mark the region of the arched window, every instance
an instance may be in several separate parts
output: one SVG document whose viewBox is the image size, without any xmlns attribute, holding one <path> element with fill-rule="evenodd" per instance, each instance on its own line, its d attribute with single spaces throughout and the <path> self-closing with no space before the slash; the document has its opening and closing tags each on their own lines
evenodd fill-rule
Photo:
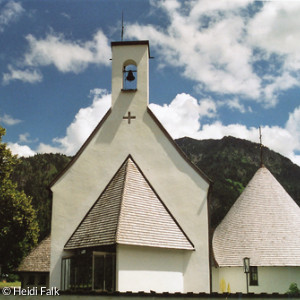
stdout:
<svg viewBox="0 0 300 300">
<path fill-rule="evenodd" d="M 125 63 L 123 69 L 123 90 L 131 91 L 135 91 L 137 88 L 137 68 L 134 62 L 130 61 L 130 62 Z"/>
</svg>

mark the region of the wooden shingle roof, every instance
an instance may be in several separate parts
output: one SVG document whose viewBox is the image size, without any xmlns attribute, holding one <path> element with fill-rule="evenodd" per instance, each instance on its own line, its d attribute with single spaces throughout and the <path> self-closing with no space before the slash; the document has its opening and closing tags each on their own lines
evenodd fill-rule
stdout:
<svg viewBox="0 0 300 300">
<path fill-rule="evenodd" d="M 17 272 L 49 272 L 50 270 L 50 254 L 51 240 L 49 235 L 47 238 L 46 238 L 39 244 L 33 249 L 31 251 L 23 260 L 17 270 Z"/>
<path fill-rule="evenodd" d="M 122 244 L 144 246 L 193 250 L 194 248 L 190 241 L 154 190 L 144 175 L 130 156 L 129 156 L 117 172 L 65 245 L 65 249 L 72 249 L 117 244 Z"/>
<path fill-rule="evenodd" d="M 216 229 L 213 238 L 213 250 L 216 261 L 220 267 L 225 266 L 242 266 L 243 258 L 249 257 L 252 266 L 300 266 L 300 209 L 294 201 L 269 171 L 266 167 L 261 167 L 256 173 L 221 223 Z"/>
</svg>

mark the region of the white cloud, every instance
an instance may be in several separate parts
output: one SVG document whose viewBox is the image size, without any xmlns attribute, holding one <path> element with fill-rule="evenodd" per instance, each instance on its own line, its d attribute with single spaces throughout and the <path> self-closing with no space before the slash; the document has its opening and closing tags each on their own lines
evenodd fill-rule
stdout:
<svg viewBox="0 0 300 300">
<path fill-rule="evenodd" d="M 20 120 L 18 119 L 15 119 L 9 115 L 5 114 L 2 116 L 0 116 L 0 122 L 6 125 L 10 126 L 18 124 L 23 121 Z"/>
<path fill-rule="evenodd" d="M 35 140 L 30 139 L 30 134 L 26 132 L 27 133 L 21 134 L 19 134 L 19 138 L 18 143 L 28 143 L 26 144 L 36 142 L 39 140 L 37 139 L 33 139 Z"/>
<path fill-rule="evenodd" d="M 3 76 L 3 84 L 8 84 L 10 81 L 15 80 L 20 80 L 24 82 L 33 83 L 39 82 L 42 81 L 42 77 L 41 73 L 37 70 L 19 70 L 13 69 L 15 68 L 10 65 L 8 66 L 9 72 L 10 73 L 4 73 Z"/>
<path fill-rule="evenodd" d="M 53 141 L 59 145 L 58 148 L 64 153 L 68 155 L 74 155 L 82 145 L 111 106 L 111 95 L 107 93 L 107 91 L 103 89 L 95 89 L 90 92 L 90 96 L 93 97 L 93 102 L 91 106 L 84 108 L 80 109 L 72 123 L 68 127 L 66 132 L 66 136 L 62 138 L 57 138 Z"/>
<path fill-rule="evenodd" d="M 289 89 L 293 87 L 298 86 L 300 85 L 299 81 L 294 77 L 290 75 L 286 70 L 283 74 L 276 77 L 274 76 L 272 79 L 272 83 L 269 84 L 265 86 L 264 93 L 265 97 L 269 100 L 268 103 L 270 106 L 274 106 L 277 102 L 277 100 L 276 95 L 281 92 Z"/>
<path fill-rule="evenodd" d="M 37 149 L 37 153 L 63 153 L 63 150 L 61 148 L 57 147 L 56 147 L 42 143 L 40 143 Z"/>
<path fill-rule="evenodd" d="M 197 104 L 194 98 L 193 105 L 186 105 L 185 101 L 181 101 L 184 94 L 180 94 L 171 102 L 170 106 L 164 105 L 165 106 L 151 105 L 150 107 L 173 138 L 177 138 L 187 136 L 197 139 L 220 139 L 226 136 L 231 136 L 252 141 L 258 143 L 259 141 L 259 137 L 258 128 L 250 127 L 240 124 L 235 124 L 223 125 L 220 121 L 216 121 L 210 124 L 206 124 L 200 125 L 201 115 L 197 113 Z M 291 113 L 285 127 L 273 126 L 262 126 L 263 140 L 264 145 L 290 159 L 295 163 L 300 164 L 300 155 L 296 155 L 300 150 L 300 106 Z M 179 98 L 181 100 L 180 105 L 175 105 L 178 101 Z M 216 113 L 215 107 L 213 110 L 214 114 Z"/>
<path fill-rule="evenodd" d="M 291 132 L 296 133 L 298 138 L 300 138 L 300 105 L 299 107 L 295 109 L 291 114 L 290 112 L 289 118 L 286 124 L 286 128 Z"/>
<path fill-rule="evenodd" d="M 249 107 L 248 106 L 247 110 L 243 104 L 241 104 L 240 100 L 236 97 L 232 99 L 227 99 L 223 101 L 218 101 L 217 103 L 219 107 L 223 106 L 227 106 L 228 107 L 232 110 L 236 110 L 243 114 L 247 112 L 252 112 L 251 108 Z"/>
<path fill-rule="evenodd" d="M 269 52 L 298 55 L 300 50 L 299 40 L 300 38 L 299 25 L 300 5 L 300 1 L 265 1 L 262 9 L 250 22 L 248 28 L 249 40 L 254 46 L 258 46 Z"/>
<path fill-rule="evenodd" d="M 17 63 L 18 64 L 18 68 L 8 65 L 8 73 L 3 74 L 3 84 L 7 84 L 13 80 L 20 80 L 24 82 L 33 83 L 42 81 L 43 76 L 38 68 L 53 65 L 61 72 L 66 73 L 68 72 L 79 73 L 85 70 L 89 64 L 109 65 L 110 61 L 111 51 L 107 38 L 100 29 L 93 37 L 92 40 L 84 42 L 80 41 L 71 41 L 66 39 L 63 34 L 51 32 L 43 39 L 38 39 L 30 34 L 25 37 L 29 45 L 29 49 Z M 23 70 L 19 69 L 19 65 L 23 68 Z"/>
<path fill-rule="evenodd" d="M 26 36 L 27 42 L 28 40 L 30 50 L 25 54 L 24 61 L 24 66 L 34 66 L 32 67 L 47 66 L 53 64 L 60 72 L 71 72 L 78 73 L 82 71 L 91 63 L 108 65 L 111 52 L 107 38 L 100 29 L 94 36 L 92 40 L 87 42 L 75 41 L 69 41 L 61 34 L 51 33 L 47 35 L 45 39 L 37 39 L 32 34 Z"/>
<path fill-rule="evenodd" d="M 7 144 L 10 149 L 12 153 L 12 154 L 17 155 L 21 157 L 22 156 L 26 157 L 35 155 L 36 153 L 36 152 L 32 150 L 29 146 L 25 145 L 21 145 L 17 143 L 9 143 Z"/>
<path fill-rule="evenodd" d="M 299 85 L 300 65 L 299 42 L 300 34 L 298 29 L 299 25 L 300 3 L 293 1 L 268 1 L 262 2 L 233 0 L 221 1 L 200 0 L 196 1 L 162 1 L 150 1 L 156 9 L 165 13 L 168 23 L 167 28 L 162 28 L 152 25 L 142 26 L 138 24 L 128 25 L 126 33 L 130 38 L 149 39 L 152 46 L 159 50 L 155 56 L 166 64 L 183 69 L 182 75 L 195 81 L 196 87 L 201 93 L 205 90 L 233 97 L 239 97 L 240 101 L 248 98 L 260 103 L 267 107 L 275 106 L 281 92 Z M 248 5 L 256 6 L 261 5 L 260 11 L 252 16 Z M 244 110 L 240 102 L 238 107 L 234 107 L 241 111 Z M 261 51 L 259 55 L 255 54 L 257 49 Z M 232 108 L 237 104 L 232 102 Z"/>
<path fill-rule="evenodd" d="M 291 135 L 293 138 L 293 142 L 294 142 L 293 146 L 300 154 L 300 105 L 299 107 L 295 109 L 291 114 L 290 112 L 289 118 L 285 126 L 285 127 Z M 291 159 L 296 163 L 299 165 L 300 165 L 300 155 L 294 155 L 293 159 L 292 157 Z"/>
<path fill-rule="evenodd" d="M 151 44 L 159 48 L 164 61 L 171 65 L 184 68 L 183 75 L 200 83 L 204 83 L 205 87 L 209 90 L 214 92 L 232 94 L 238 94 L 253 98 L 259 97 L 261 83 L 259 77 L 253 72 L 251 63 L 252 51 L 244 41 L 245 21 L 242 17 L 234 13 L 214 16 L 209 16 L 213 19 L 209 25 L 204 27 L 202 19 L 205 15 L 201 7 L 205 7 L 206 1 L 193 1 L 188 14 L 180 11 L 181 4 L 178 1 L 176 6 L 167 12 L 169 18 L 170 24 L 165 32 L 150 25 L 146 26 L 141 26 L 137 24 L 131 25 L 127 31 L 128 35 L 139 38 L 147 38 L 151 40 Z M 215 3 L 207 6 L 216 9 L 216 3 L 219 5 L 219 10 L 224 10 L 228 12 L 227 6 L 222 4 L 222 1 L 210 1 Z M 248 3 L 246 1 L 242 4 L 234 1 L 234 5 L 228 7 L 235 8 L 245 7 Z M 165 9 L 168 2 L 161 1 L 159 5 Z M 201 84 L 200 89 L 204 88 Z"/>
<path fill-rule="evenodd" d="M 28 143 L 30 142 L 29 138 L 30 134 L 28 133 L 23 133 L 25 134 L 20 134 L 19 137 L 19 142 L 24 143 Z"/>
<path fill-rule="evenodd" d="M 200 119 L 205 116 L 211 118 L 215 116 L 216 112 L 216 106 L 214 102 L 210 100 L 206 99 L 199 102 L 194 98 L 187 94 L 183 93 L 177 95 L 173 101 L 168 105 L 166 104 L 162 106 L 155 104 L 150 104 L 151 109 L 158 119 L 163 121 L 164 125 L 167 130 L 172 136 L 174 138 L 185 136 L 191 134 L 197 133 L 200 127 Z"/>
<path fill-rule="evenodd" d="M 21 4 L 17 2 L 13 1 L 10 1 L 6 3 L 0 12 L 0 33 L 4 31 L 5 27 L 9 25 L 11 23 L 16 21 L 24 11 L 24 10 Z"/>
<path fill-rule="evenodd" d="M 282 62 L 282 66 L 277 66 L 279 73 L 271 79 L 271 83 L 267 84 L 263 92 L 266 98 L 269 99 L 271 105 L 276 105 L 276 97 L 279 92 L 286 90 L 299 85 L 300 57 L 300 47 L 299 42 L 300 36 L 299 27 L 300 1 L 274 1 L 270 2 L 265 2 L 263 7 L 259 13 L 248 23 L 248 34 L 247 38 L 252 47 L 258 47 L 269 57 L 273 54 L 279 55 Z"/>
<path fill-rule="evenodd" d="M 71 16 L 69 14 L 62 12 L 61 15 L 62 16 L 67 19 L 71 19 Z"/>
<path fill-rule="evenodd" d="M 240 124 L 234 124 L 224 125 L 219 120 L 209 124 L 205 123 L 200 123 L 208 118 L 217 118 L 217 107 L 219 106 L 209 99 L 198 100 L 187 94 L 182 93 L 177 95 L 169 105 L 164 105 L 150 104 L 150 108 L 174 139 L 187 136 L 197 139 L 220 139 L 228 135 L 258 143 L 259 141 L 259 135 L 258 128 L 250 127 Z M 93 99 L 92 104 L 88 107 L 80 109 L 76 115 L 73 121 L 67 128 L 65 137 L 53 139 L 54 145 L 48 145 L 41 142 L 36 151 L 37 153 L 58 152 L 73 156 L 79 149 L 97 125 L 109 108 L 111 104 L 111 95 L 106 90 L 100 89 L 93 89 L 90 94 Z M 296 154 L 300 152 L 300 107 L 297 107 L 290 115 L 284 127 L 274 126 L 262 126 L 263 140 L 263 144 L 274 151 L 278 152 L 292 160 L 296 164 L 300 165 L 300 155 Z M 21 146 L 17 144 L 10 144 L 9 146 L 14 152 L 20 155 L 34 155 L 35 151 L 31 150 L 28 146 Z M 28 134 L 23 137 L 24 143 L 28 138 Z"/>
<path fill-rule="evenodd" d="M 14 154 L 18 154 L 20 156 L 31 156 L 37 153 L 62 153 L 68 155 L 74 155 L 79 149 L 101 120 L 110 107 L 111 105 L 111 95 L 104 89 L 97 89 L 97 88 L 90 91 L 90 96 L 93 100 L 91 105 L 85 108 L 81 108 L 76 115 L 72 123 L 67 128 L 65 137 L 53 139 L 53 144 L 40 143 L 34 152 L 28 145 L 24 146 L 19 144 L 20 143 L 31 143 L 33 141 L 29 139 L 29 134 L 27 133 L 19 135 L 19 142 L 17 143 L 8 143 L 8 145 Z"/>
<path fill-rule="evenodd" d="M 198 18 L 199 14 L 205 14 L 207 15 L 212 14 L 214 15 L 219 12 L 225 13 L 229 11 L 229 12 L 236 9 L 243 8 L 248 5 L 248 4 L 254 2 L 251 0 L 246 0 L 242 1 L 238 0 L 225 0 L 219 1 L 203 0 L 201 1 L 196 1 L 195 4 L 192 9 L 191 14 L 194 18 Z"/>
</svg>

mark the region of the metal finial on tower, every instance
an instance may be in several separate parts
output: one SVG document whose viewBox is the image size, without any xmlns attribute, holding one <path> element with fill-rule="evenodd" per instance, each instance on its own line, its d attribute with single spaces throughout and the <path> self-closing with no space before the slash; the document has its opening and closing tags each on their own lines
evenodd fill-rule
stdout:
<svg viewBox="0 0 300 300">
<path fill-rule="evenodd" d="M 123 10 L 122 12 L 122 23 L 121 36 L 121 41 L 123 41 L 124 28 L 123 17 Z"/>
<path fill-rule="evenodd" d="M 260 165 L 262 168 L 263 164 L 263 147 L 262 140 L 261 127 L 259 127 L 259 131 L 260 147 Z"/>
</svg>

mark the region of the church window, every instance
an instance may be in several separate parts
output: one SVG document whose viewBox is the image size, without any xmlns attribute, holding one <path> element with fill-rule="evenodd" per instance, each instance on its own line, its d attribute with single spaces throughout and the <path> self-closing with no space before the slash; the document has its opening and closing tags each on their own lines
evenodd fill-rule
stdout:
<svg viewBox="0 0 300 300">
<path fill-rule="evenodd" d="M 115 291 L 115 253 L 100 252 L 94 251 L 81 251 L 80 253 L 68 258 L 63 258 L 62 263 L 62 290 L 88 290 L 111 291 Z"/>
<path fill-rule="evenodd" d="M 258 270 L 256 266 L 250 266 L 250 285 L 253 286 L 257 286 L 258 284 Z"/>
<path fill-rule="evenodd" d="M 136 65 L 132 62 L 131 61 L 129 62 L 124 64 L 123 71 L 123 91 L 136 91 L 137 89 L 137 69 Z"/>
</svg>

